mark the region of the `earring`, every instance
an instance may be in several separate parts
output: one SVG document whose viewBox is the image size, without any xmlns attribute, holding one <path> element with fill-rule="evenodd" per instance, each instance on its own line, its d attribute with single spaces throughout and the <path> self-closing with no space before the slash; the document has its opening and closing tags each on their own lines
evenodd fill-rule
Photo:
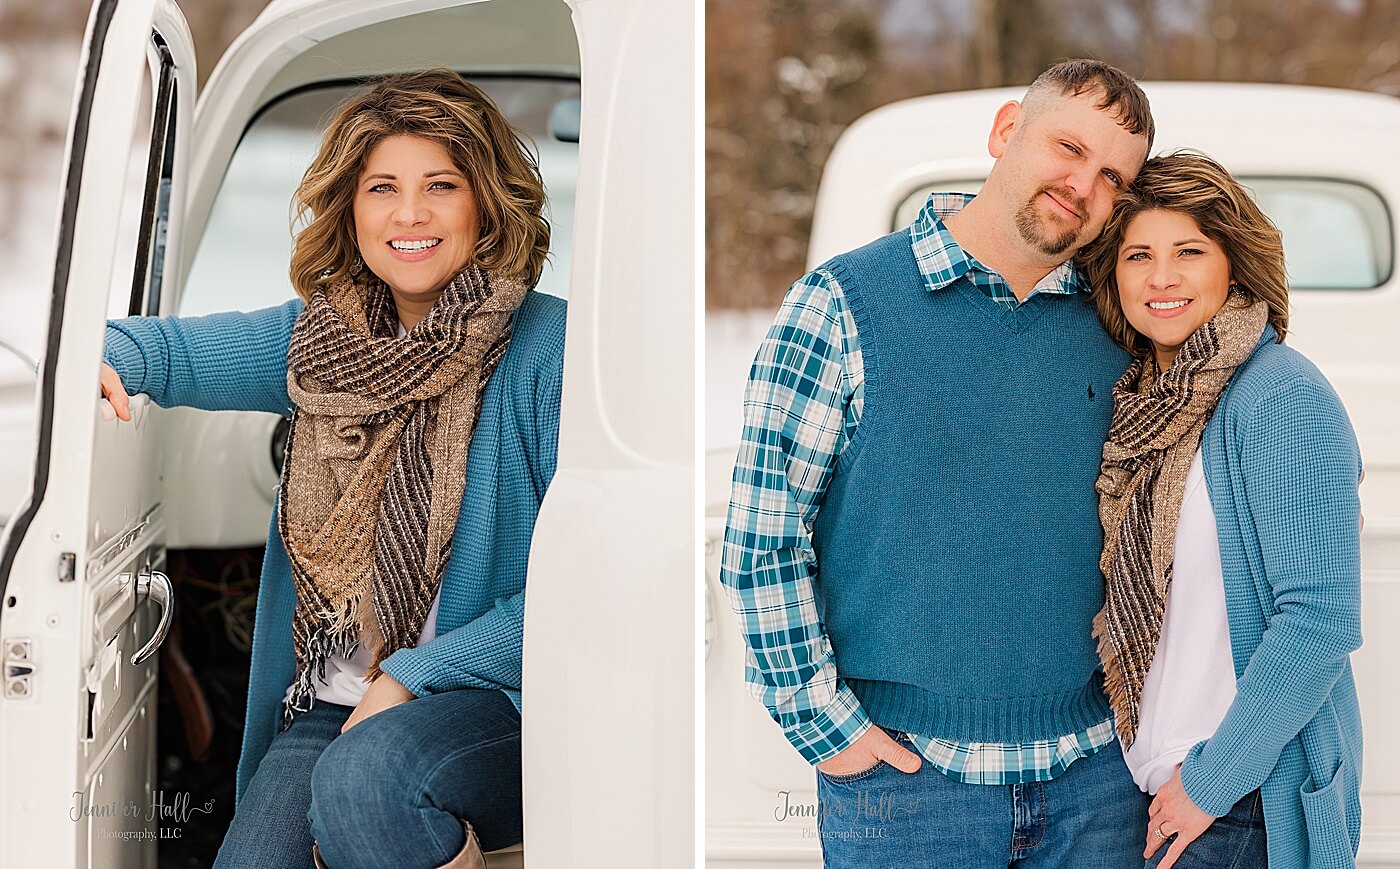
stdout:
<svg viewBox="0 0 1400 869">
<path fill-rule="evenodd" d="M 360 255 L 356 254 L 348 270 L 351 277 L 356 277 L 363 271 L 364 263 Z"/>
<path fill-rule="evenodd" d="M 1228 291 L 1231 295 L 1238 296 L 1244 296 L 1244 291 L 1237 282 L 1231 281 L 1228 286 Z"/>
</svg>

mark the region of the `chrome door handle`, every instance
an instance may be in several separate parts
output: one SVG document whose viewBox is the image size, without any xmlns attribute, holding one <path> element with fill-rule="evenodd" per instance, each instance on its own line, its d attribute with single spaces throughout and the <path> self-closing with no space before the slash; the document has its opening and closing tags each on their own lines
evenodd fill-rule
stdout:
<svg viewBox="0 0 1400 869">
<path fill-rule="evenodd" d="M 154 654 L 166 638 L 173 620 L 174 610 L 173 588 L 169 579 L 165 574 L 153 570 L 139 574 L 137 579 L 136 592 L 136 605 L 149 598 L 161 606 L 161 617 L 149 641 L 140 649 L 132 655 L 131 662 L 132 666 L 141 664 Z"/>
</svg>

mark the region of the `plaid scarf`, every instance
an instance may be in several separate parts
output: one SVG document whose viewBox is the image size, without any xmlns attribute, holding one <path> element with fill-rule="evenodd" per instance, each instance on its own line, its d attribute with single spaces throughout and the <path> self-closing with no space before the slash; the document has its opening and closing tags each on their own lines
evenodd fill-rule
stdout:
<svg viewBox="0 0 1400 869">
<path fill-rule="evenodd" d="M 277 521 L 291 566 L 297 602 L 291 627 L 298 671 L 284 710 L 284 725 L 315 702 L 314 672 L 324 679 L 326 658 L 333 653 L 349 657 L 359 645 L 374 653 L 366 678 L 374 680 L 386 656 L 417 642 L 448 559 L 465 483 L 466 459 L 484 386 L 506 350 L 512 316 L 527 290 L 518 278 L 494 274 L 470 265 L 452 279 L 426 317 L 405 338 L 398 338 L 398 316 L 389 287 L 367 270 L 316 290 L 294 327 L 288 351 L 287 389 L 295 406 L 286 448 Z"/>
<path fill-rule="evenodd" d="M 1137 728 L 1143 682 L 1154 658 L 1172 574 L 1176 527 L 1188 474 L 1206 425 L 1236 367 L 1252 353 L 1267 322 L 1267 305 L 1261 301 L 1250 305 L 1232 294 L 1216 316 L 1187 338 L 1170 367 L 1159 375 L 1152 353 L 1135 358 L 1113 389 L 1114 410 L 1096 488 L 1100 496 L 1100 516 L 1105 536 L 1100 565 L 1107 582 L 1105 606 L 1095 619 L 1093 631 L 1105 670 L 1105 684 L 1124 749 L 1132 745 Z"/>
</svg>

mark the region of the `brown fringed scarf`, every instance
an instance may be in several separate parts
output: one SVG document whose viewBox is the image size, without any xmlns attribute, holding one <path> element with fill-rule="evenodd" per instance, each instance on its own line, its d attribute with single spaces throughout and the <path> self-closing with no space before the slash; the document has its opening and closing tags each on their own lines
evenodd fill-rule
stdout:
<svg viewBox="0 0 1400 869">
<path fill-rule="evenodd" d="M 1252 353 L 1268 320 L 1266 303 L 1248 304 L 1232 293 L 1219 313 L 1187 339 L 1169 369 L 1160 375 L 1151 353 L 1135 358 L 1113 389 L 1114 410 L 1096 488 L 1100 496 L 1100 516 L 1105 536 L 1100 565 L 1106 580 L 1106 604 L 1094 621 L 1094 634 L 1105 670 L 1105 684 L 1124 748 L 1131 746 L 1137 732 L 1141 691 L 1159 639 L 1167 592 L 1171 581 L 1176 528 L 1188 473 L 1204 429 L 1236 367 Z"/>
<path fill-rule="evenodd" d="M 294 328 L 288 352 L 287 390 L 295 406 L 285 454 L 278 523 L 291 566 L 297 601 L 292 626 L 297 672 L 283 718 L 310 708 L 315 698 L 313 671 L 322 678 L 330 654 L 351 655 L 358 645 L 374 653 L 366 678 L 377 678 L 381 661 L 394 651 L 416 644 L 448 559 L 464 486 L 467 454 L 485 384 L 507 348 L 511 318 L 527 290 L 519 279 L 485 272 L 471 264 L 451 281 L 426 317 L 405 338 L 397 338 L 399 322 L 390 289 L 368 270 L 315 291 Z"/>
</svg>

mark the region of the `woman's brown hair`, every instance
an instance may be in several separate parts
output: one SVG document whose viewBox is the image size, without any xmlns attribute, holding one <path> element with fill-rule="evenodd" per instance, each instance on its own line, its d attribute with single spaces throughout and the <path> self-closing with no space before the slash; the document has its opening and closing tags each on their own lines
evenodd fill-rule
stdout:
<svg viewBox="0 0 1400 869">
<path fill-rule="evenodd" d="M 449 69 L 386 76 L 367 91 L 345 100 L 327 126 L 318 152 L 295 191 L 292 202 L 292 224 L 306 223 L 295 236 L 289 274 L 298 296 L 308 300 L 315 285 L 334 280 L 346 273 L 359 257 L 352 209 L 356 186 L 368 156 L 379 143 L 394 136 L 409 135 L 440 143 L 469 182 L 478 204 L 481 226 L 472 260 L 483 268 L 517 275 L 530 287 L 538 281 L 549 248 L 550 226 L 541 214 L 545 203 L 544 187 L 530 138 L 512 126 L 485 92 Z"/>
<path fill-rule="evenodd" d="M 1277 331 L 1280 344 L 1286 334 L 1288 319 L 1288 285 L 1281 234 L 1241 184 L 1217 162 L 1199 152 L 1179 151 L 1149 159 L 1126 191 L 1118 198 L 1100 237 L 1080 251 L 1076 262 L 1092 290 L 1091 296 L 1105 330 L 1121 346 L 1136 354 L 1150 350 L 1150 343 L 1132 327 L 1122 309 L 1116 278 L 1117 258 L 1128 226 L 1137 215 L 1154 210 L 1177 212 L 1191 217 L 1206 236 L 1221 247 L 1230 265 L 1231 279 L 1251 302 L 1261 300 L 1267 304 L 1269 322 Z"/>
</svg>

